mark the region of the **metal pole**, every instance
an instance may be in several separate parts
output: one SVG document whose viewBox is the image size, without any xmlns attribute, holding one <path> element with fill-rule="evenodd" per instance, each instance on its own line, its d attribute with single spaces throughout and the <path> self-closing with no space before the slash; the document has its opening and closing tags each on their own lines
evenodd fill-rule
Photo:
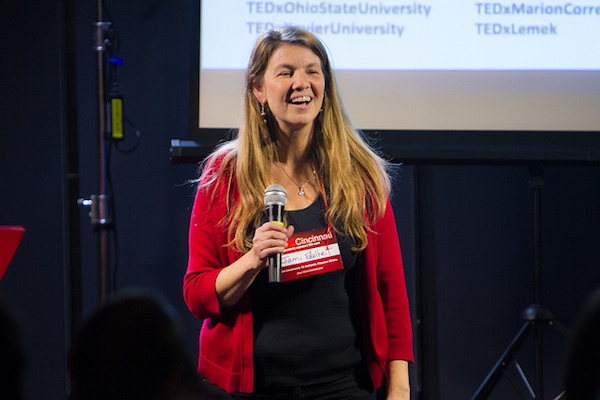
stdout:
<svg viewBox="0 0 600 400">
<path fill-rule="evenodd" d="M 107 174 L 106 153 L 106 127 L 104 81 L 104 57 L 105 45 L 104 32 L 105 24 L 103 21 L 103 5 L 102 0 L 97 0 L 97 7 L 98 21 L 96 25 L 97 43 L 96 47 L 97 55 L 97 90 L 98 136 L 98 194 L 96 198 L 92 200 L 92 205 L 98 213 L 95 222 L 97 228 L 98 242 L 98 269 L 97 273 L 98 281 L 98 296 L 100 303 L 104 302 L 108 292 L 107 284 L 108 280 L 108 236 L 107 225 L 111 222 L 107 208 L 109 204 L 107 200 L 107 189 L 106 178 Z"/>
<path fill-rule="evenodd" d="M 81 206 L 90 208 L 89 216 L 97 235 L 97 280 L 98 298 L 100 305 L 104 302 L 109 294 L 109 232 L 113 227 L 110 193 L 108 189 L 108 155 L 107 148 L 109 144 L 107 134 L 105 87 L 105 51 L 108 43 L 108 39 L 105 34 L 110 23 L 103 22 L 103 9 L 102 0 L 97 0 L 98 10 L 98 20 L 96 24 L 97 77 L 97 107 L 98 127 L 97 138 L 98 194 L 91 195 L 89 199 L 80 198 L 77 203 Z"/>
<path fill-rule="evenodd" d="M 533 190 L 533 217 L 534 249 L 534 276 L 533 299 L 535 305 L 541 306 L 543 300 L 542 295 L 543 280 L 542 271 L 541 220 L 541 190 L 543 186 L 542 166 L 531 166 L 530 169 L 531 182 Z M 544 400 L 544 376 L 543 369 L 544 365 L 543 348 L 543 326 L 537 322 L 534 327 L 534 331 L 535 376 L 536 399 Z"/>
</svg>

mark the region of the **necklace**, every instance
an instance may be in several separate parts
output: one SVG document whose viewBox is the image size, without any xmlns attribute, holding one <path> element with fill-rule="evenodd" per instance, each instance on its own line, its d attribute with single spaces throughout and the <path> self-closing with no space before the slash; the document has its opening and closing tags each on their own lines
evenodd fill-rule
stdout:
<svg viewBox="0 0 600 400">
<path fill-rule="evenodd" d="M 304 196 L 305 194 L 304 188 L 314 177 L 316 180 L 316 173 L 313 169 L 312 172 L 312 177 L 307 180 L 304 184 L 300 185 L 291 177 L 283 167 L 278 164 L 276 164 L 284 173 L 298 188 L 298 195 L 300 196 Z"/>
</svg>

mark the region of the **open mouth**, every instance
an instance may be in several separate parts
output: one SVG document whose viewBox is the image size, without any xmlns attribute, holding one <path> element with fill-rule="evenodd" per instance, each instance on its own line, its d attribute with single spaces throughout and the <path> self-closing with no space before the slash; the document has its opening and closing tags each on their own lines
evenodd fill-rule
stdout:
<svg viewBox="0 0 600 400">
<path fill-rule="evenodd" d="M 311 100 L 312 102 L 312 97 L 308 96 L 298 96 L 300 97 L 293 98 L 289 101 L 293 104 L 308 104 Z"/>
</svg>

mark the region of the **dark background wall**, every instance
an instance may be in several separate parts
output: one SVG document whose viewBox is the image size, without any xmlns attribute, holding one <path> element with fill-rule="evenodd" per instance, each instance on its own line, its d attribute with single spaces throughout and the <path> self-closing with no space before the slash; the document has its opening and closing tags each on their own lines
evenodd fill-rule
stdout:
<svg viewBox="0 0 600 400">
<path fill-rule="evenodd" d="M 96 61 L 95 40 L 96 2 L 9 0 L 0 4 L 0 42 L 3 56 L 0 85 L 0 225 L 24 225 L 27 230 L 23 242 L 0 285 L 0 294 L 20 315 L 27 332 L 28 358 L 27 386 L 29 398 L 62 399 L 67 397 L 66 357 L 73 327 L 98 304 L 97 283 L 97 238 L 85 210 L 79 210 L 74 201 L 97 193 L 97 164 Z M 466 399 L 472 395 L 522 325 L 521 313 L 533 300 L 533 252 L 532 195 L 528 164 L 490 162 L 472 165 L 435 163 L 420 165 L 405 164 L 398 168 L 393 200 L 398 221 L 413 312 L 418 362 L 410 368 L 414 399 Z M 115 202 L 118 259 L 113 241 L 111 266 L 117 268 L 117 290 L 142 286 L 162 291 L 180 312 L 191 356 L 196 357 L 198 322 L 187 311 L 181 297 L 181 281 L 187 261 L 187 226 L 193 191 L 185 182 L 196 175 L 196 164 L 172 165 L 169 159 L 170 138 L 187 138 L 191 37 L 195 0 L 117 0 L 105 2 L 121 38 L 119 80 L 127 119 L 126 136 L 135 137 L 134 126 L 141 134 L 139 145 L 132 153 L 112 152 L 110 166 Z M 600 283 L 600 235 L 600 167 L 593 165 L 554 165 L 543 165 L 542 214 L 543 303 L 563 323 L 569 326 L 585 297 Z M 545 331 L 546 397 L 553 398 L 560 390 L 560 361 L 564 341 L 549 328 Z M 532 380 L 533 343 L 528 339 L 517 358 Z M 502 378 L 490 398 L 504 399 L 517 397 L 509 379 Z M 517 386 L 522 390 L 518 376 L 511 370 Z"/>
</svg>

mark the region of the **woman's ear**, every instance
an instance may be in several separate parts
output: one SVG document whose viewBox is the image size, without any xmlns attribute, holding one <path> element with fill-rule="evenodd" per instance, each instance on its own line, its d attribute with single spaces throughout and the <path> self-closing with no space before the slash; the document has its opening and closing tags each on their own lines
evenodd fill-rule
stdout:
<svg viewBox="0 0 600 400">
<path fill-rule="evenodd" d="M 252 83 L 252 87 L 253 93 L 254 95 L 261 104 L 265 104 L 266 102 L 266 96 L 264 93 L 262 85 L 256 80 Z"/>
</svg>

